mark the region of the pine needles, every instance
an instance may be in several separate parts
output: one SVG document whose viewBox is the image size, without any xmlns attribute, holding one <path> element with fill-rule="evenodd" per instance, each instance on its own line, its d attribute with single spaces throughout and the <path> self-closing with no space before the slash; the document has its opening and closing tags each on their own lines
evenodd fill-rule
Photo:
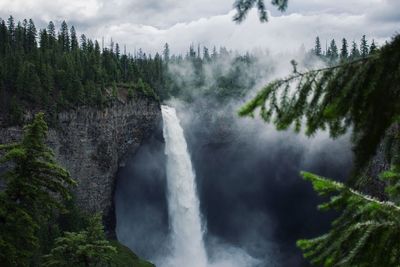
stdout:
<svg viewBox="0 0 400 267">
<path fill-rule="evenodd" d="M 396 35 L 392 41 L 370 56 L 331 67 L 302 73 L 296 71 L 287 78 L 273 81 L 267 85 L 250 101 L 238 112 L 242 116 L 253 116 L 255 111 L 260 107 L 260 115 L 265 121 L 274 123 L 279 130 L 285 130 L 292 126 L 299 132 L 304 121 L 306 134 L 310 136 L 314 134 L 319 130 L 328 130 L 331 136 L 335 138 L 345 133 L 352 125 L 356 167 L 358 171 L 370 160 L 389 127 L 398 120 L 400 112 L 400 65 L 400 35 Z"/>
</svg>

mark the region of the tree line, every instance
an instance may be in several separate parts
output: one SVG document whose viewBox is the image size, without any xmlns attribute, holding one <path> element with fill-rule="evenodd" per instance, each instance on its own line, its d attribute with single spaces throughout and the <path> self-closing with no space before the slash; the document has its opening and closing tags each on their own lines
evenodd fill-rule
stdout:
<svg viewBox="0 0 400 267">
<path fill-rule="evenodd" d="M 360 44 L 354 41 L 350 45 L 346 38 L 341 39 L 340 50 L 335 39 L 332 39 L 326 46 L 325 50 L 323 52 L 321 42 L 319 37 L 317 36 L 315 40 L 315 44 L 312 53 L 316 56 L 331 64 L 336 64 L 340 61 L 357 60 L 355 59 L 364 58 L 371 54 L 374 54 L 378 48 L 374 40 L 369 44 L 367 39 L 365 35 L 363 35 L 360 41 Z"/>
<path fill-rule="evenodd" d="M 121 51 L 120 44 L 112 42 L 105 47 L 101 47 L 98 41 L 90 39 L 84 34 L 78 36 L 74 26 L 69 27 L 64 20 L 57 31 L 54 22 L 49 22 L 47 27 L 38 30 L 32 19 L 16 22 L 11 15 L 7 20 L 0 19 L 0 111 L 4 114 L 1 119 L 7 124 L 22 124 L 25 109 L 44 110 L 51 123 L 60 111 L 85 105 L 103 108 L 121 95 L 128 96 L 128 100 L 138 93 L 161 100 L 181 96 L 190 89 L 207 87 L 207 91 L 222 101 L 224 97 L 244 95 L 242 93 L 255 84 L 255 77 L 250 77 L 246 69 L 255 66 L 256 58 L 247 53 L 242 56 L 223 47 L 218 49 L 191 45 L 185 55 L 171 54 L 169 44 L 165 44 L 162 54 L 157 53 L 153 56 L 140 49 L 132 55 Z M 189 66 L 193 73 L 184 83 L 179 82 L 179 74 L 170 70 L 179 65 Z M 233 62 L 228 72 L 220 72 L 221 68 L 226 68 L 225 60 Z M 212 68 L 213 77 L 206 77 L 206 68 Z M 217 82 L 211 85 L 207 83 L 210 78 Z"/>
<path fill-rule="evenodd" d="M 162 76 L 163 68 L 161 56 L 157 54 L 153 57 L 142 52 L 134 56 L 121 53 L 119 43 L 111 43 L 109 47 L 101 48 L 97 40 L 92 40 L 83 34 L 79 38 L 73 25 L 70 29 L 66 22 L 62 22 L 59 31 L 56 31 L 54 23 L 50 21 L 47 27 L 38 31 L 32 19 L 15 22 L 11 15 L 7 21 L 0 19 L 0 96 L 1 102 L 0 111 L 7 116 L 9 123 L 20 123 L 23 109 L 35 107 L 42 109 L 51 114 L 55 114 L 60 110 L 83 105 L 95 105 L 101 107 L 117 96 L 116 89 L 121 83 L 132 92 L 137 91 L 156 98 L 153 88 L 158 88 L 162 82 Z"/>
</svg>

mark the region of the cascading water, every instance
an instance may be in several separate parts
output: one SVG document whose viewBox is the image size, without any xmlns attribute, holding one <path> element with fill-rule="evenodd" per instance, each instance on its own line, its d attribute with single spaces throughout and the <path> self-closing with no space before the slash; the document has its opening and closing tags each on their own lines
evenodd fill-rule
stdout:
<svg viewBox="0 0 400 267">
<path fill-rule="evenodd" d="M 203 240 L 203 234 L 199 206 L 199 200 L 197 194 L 195 176 L 183 131 L 174 108 L 162 105 L 163 129 L 163 133 L 165 141 L 165 152 L 167 156 L 167 181 L 169 218 L 171 230 L 171 236 L 173 247 L 173 252 L 171 265 L 175 267 L 207 267 L 207 257 Z"/>
</svg>

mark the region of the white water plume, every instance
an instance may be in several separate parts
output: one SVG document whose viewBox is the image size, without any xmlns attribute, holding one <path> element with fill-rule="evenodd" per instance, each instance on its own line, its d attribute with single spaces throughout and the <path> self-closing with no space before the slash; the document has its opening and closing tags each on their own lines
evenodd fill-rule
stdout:
<svg viewBox="0 0 400 267">
<path fill-rule="evenodd" d="M 203 233 L 196 186 L 195 176 L 183 131 L 174 108 L 166 106 L 162 106 L 163 128 L 163 133 L 165 141 L 165 152 L 167 156 L 167 181 L 169 218 L 170 224 L 173 254 L 166 264 L 176 267 L 207 267 L 207 258 L 203 238 Z"/>
</svg>

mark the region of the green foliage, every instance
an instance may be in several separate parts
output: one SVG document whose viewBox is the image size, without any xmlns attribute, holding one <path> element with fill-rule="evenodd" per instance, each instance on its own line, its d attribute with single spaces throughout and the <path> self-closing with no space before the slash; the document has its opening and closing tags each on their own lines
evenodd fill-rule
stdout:
<svg viewBox="0 0 400 267">
<path fill-rule="evenodd" d="M 19 124 L 22 122 L 23 114 L 22 108 L 20 106 L 17 101 L 15 95 L 11 100 L 9 112 L 9 120 L 11 124 Z"/>
<path fill-rule="evenodd" d="M 384 173 L 383 177 L 392 181 L 394 185 L 388 187 L 393 201 L 383 202 L 352 189 L 346 185 L 309 173 L 302 173 L 303 177 L 312 183 L 314 190 L 318 192 L 321 196 L 329 197 L 329 201 L 318 206 L 322 210 L 327 210 L 332 209 L 341 211 L 340 215 L 332 224 L 331 230 L 327 233 L 317 238 L 306 240 L 299 240 L 297 244 L 303 251 L 306 258 L 310 259 L 311 263 L 317 266 L 341 266 L 345 267 L 360 266 L 380 266 L 384 267 L 399 266 L 400 262 L 400 246 L 397 239 L 400 233 L 400 212 L 398 188 L 399 179 L 400 175 L 398 166 L 389 172 Z"/>
<path fill-rule="evenodd" d="M 320 40 L 321 39 L 317 36 L 315 41 L 315 45 L 314 52 L 316 56 L 321 56 L 322 54 L 322 50 Z"/>
<path fill-rule="evenodd" d="M 63 206 L 61 201 L 70 197 L 68 186 L 72 186 L 76 183 L 70 178 L 69 173 L 55 162 L 53 152 L 46 146 L 45 141 L 47 133 L 47 125 L 44 120 L 44 113 L 38 113 L 31 124 L 27 125 L 24 129 L 24 134 L 21 142 L 14 144 L 0 145 L 3 155 L 0 159 L 0 164 L 6 164 L 6 170 L 1 177 L 6 182 L 6 188 L 0 195 L 0 238 L 0 262 L 4 262 L 4 266 L 27 266 L 39 247 L 39 226 L 46 223 L 51 216 L 54 210 L 62 211 Z"/>
<path fill-rule="evenodd" d="M 0 261 L 4 267 L 23 266 L 29 266 L 30 260 L 39 246 L 39 240 L 36 235 L 36 233 L 39 228 L 38 223 L 34 221 L 31 214 L 21 207 L 16 203 L 9 200 L 7 195 L 1 191 L 0 196 Z"/>
<path fill-rule="evenodd" d="M 48 267 L 53 266 L 61 267 L 76 266 L 100 266 L 103 264 L 109 264 L 117 251 L 115 247 L 110 244 L 105 238 L 103 227 L 100 215 L 96 215 L 89 219 L 87 228 L 85 230 L 78 232 L 66 232 L 63 237 L 57 238 L 55 242 L 55 246 L 48 255 L 44 256 L 44 261 L 43 265 Z"/>
<path fill-rule="evenodd" d="M 118 97 L 118 91 L 116 83 L 113 83 L 112 89 L 112 93 L 110 94 L 112 94 L 112 98 L 115 99 Z"/>
<path fill-rule="evenodd" d="M 128 87 L 127 96 L 128 100 L 132 100 L 133 99 L 133 95 L 134 95 L 132 86 L 130 86 Z"/>
<path fill-rule="evenodd" d="M 135 86 L 136 90 L 136 91 L 144 93 L 144 95 L 151 97 L 158 100 L 159 99 L 157 95 L 153 89 L 146 83 L 141 79 L 139 79 Z"/>
<path fill-rule="evenodd" d="M 247 53 L 244 55 L 239 55 L 222 47 L 218 53 L 214 47 L 212 54 L 207 56 L 207 47 L 203 47 L 203 57 L 197 55 L 192 46 L 185 58 L 172 56 L 168 65 L 168 71 L 165 75 L 165 86 L 160 94 L 163 99 L 171 97 L 179 98 L 190 103 L 193 99 L 202 97 L 214 100 L 219 103 L 227 102 L 233 99 L 242 97 L 264 76 L 271 70 L 272 66 L 259 59 L 261 56 L 266 56 L 261 53 L 254 55 Z"/>
<path fill-rule="evenodd" d="M 110 241 L 111 244 L 116 248 L 117 252 L 113 257 L 112 260 L 111 266 L 122 267 L 155 267 L 155 265 L 141 259 L 128 248 L 124 246 L 117 241 Z"/>
<path fill-rule="evenodd" d="M 285 79 L 275 80 L 262 89 L 257 96 L 240 109 L 239 115 L 244 116 L 253 115 L 256 109 L 260 108 L 260 115 L 265 121 L 274 123 L 278 129 L 283 130 L 293 126 L 299 131 L 304 120 L 307 135 L 313 135 L 318 130 L 329 130 L 331 136 L 336 137 L 344 134 L 351 126 L 353 133 L 354 149 L 356 157 L 356 170 L 361 169 L 368 161 L 375 152 L 387 129 L 396 122 L 400 112 L 399 94 L 400 74 L 400 34 L 388 44 L 372 55 L 358 60 L 346 62 L 336 66 L 317 70 L 313 70 L 305 73 L 296 72 Z"/>
<path fill-rule="evenodd" d="M 234 16 L 233 20 L 240 23 L 241 22 L 245 19 L 248 13 L 253 7 L 257 8 L 259 14 L 259 18 L 261 22 L 267 22 L 268 20 L 268 16 L 265 5 L 264 0 L 236 0 L 234 4 L 234 6 L 237 10 L 237 14 Z M 278 10 L 282 11 L 286 10 L 288 4 L 288 0 L 272 0 L 270 3 L 278 8 Z"/>
<path fill-rule="evenodd" d="M 16 25 L 12 16 L 7 23 L 0 18 L 0 91 L 5 103 L 10 103 L 13 98 L 16 105 L 0 105 L 0 111 L 8 119 L 7 124 L 20 124 L 15 107 L 17 105 L 21 110 L 30 109 L 38 109 L 50 112 L 54 104 L 58 110 L 67 109 L 81 105 L 90 105 L 102 108 L 107 104 L 107 92 L 104 88 L 113 87 L 114 84 L 127 83 L 135 83 L 141 78 L 150 88 L 146 88 L 149 95 L 153 96 L 155 91 L 160 91 L 163 86 L 163 77 L 165 65 L 159 55 L 154 57 L 143 53 L 133 56 L 120 53 L 118 44 L 115 45 L 115 49 L 107 48 L 101 49 L 97 41 L 90 40 L 83 35 L 79 44 L 74 26 L 69 29 L 67 23 L 63 21 L 57 34 L 54 23 L 50 22 L 47 29 L 41 29 L 38 34 L 32 19 Z M 115 97 L 115 89 L 112 93 Z"/>
<path fill-rule="evenodd" d="M 347 40 L 343 37 L 340 52 L 337 46 L 335 39 L 331 39 L 329 47 L 324 51 L 322 51 L 321 45 L 319 37 L 316 38 L 315 46 L 312 51 L 315 55 L 326 63 L 330 66 L 333 66 L 337 64 L 339 58 L 342 63 L 351 60 L 355 60 L 360 58 L 364 58 L 370 54 L 374 53 L 378 49 L 373 40 L 371 46 L 372 50 L 368 48 L 368 42 L 366 39 L 365 34 L 361 39 L 361 43 L 360 47 L 363 51 L 361 53 L 358 48 L 358 44 L 353 41 L 351 49 L 349 52 L 349 46 Z"/>
</svg>

